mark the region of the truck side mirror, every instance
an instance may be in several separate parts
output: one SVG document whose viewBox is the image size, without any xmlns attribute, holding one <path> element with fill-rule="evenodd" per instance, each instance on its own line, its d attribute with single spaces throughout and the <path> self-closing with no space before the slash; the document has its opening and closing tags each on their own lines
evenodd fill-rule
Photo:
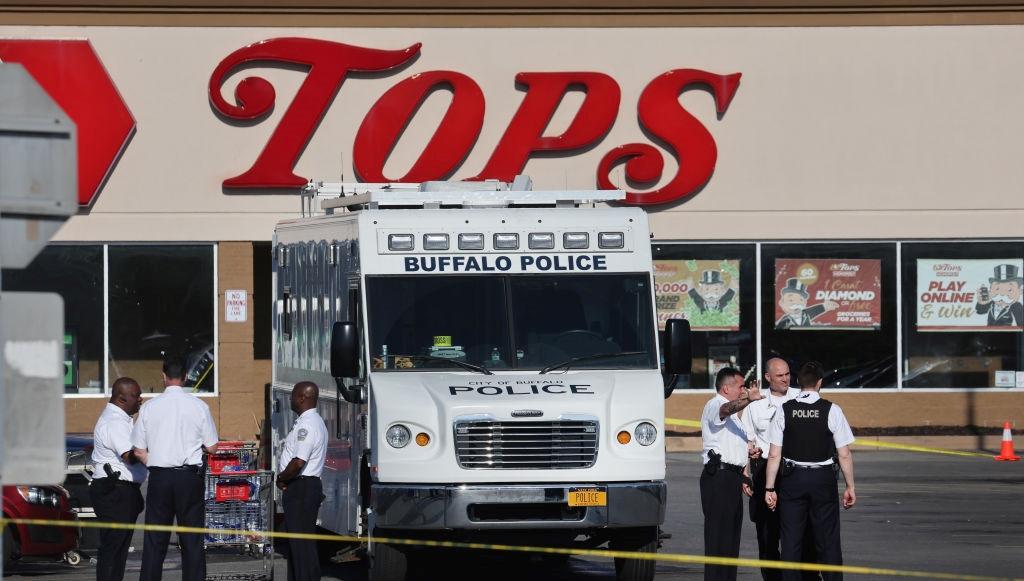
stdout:
<svg viewBox="0 0 1024 581">
<path fill-rule="evenodd" d="M 677 376 L 691 373 L 692 365 L 691 327 L 688 321 L 684 319 L 670 319 L 666 321 L 664 340 L 664 372 L 670 379 L 666 380 L 665 396 L 667 399 L 671 395 Z"/>
<path fill-rule="evenodd" d="M 330 367 L 331 375 L 335 378 L 339 392 L 344 399 L 351 403 L 362 403 L 361 386 L 357 385 L 345 385 L 342 379 L 349 378 L 358 378 L 360 371 L 359 337 L 356 323 L 346 321 L 344 322 L 335 322 L 332 328 L 330 348 Z"/>
<path fill-rule="evenodd" d="M 343 322 L 335 322 L 332 329 L 330 348 L 330 366 L 332 378 L 353 378 L 359 376 L 359 355 L 358 334 L 355 323 L 347 321 Z"/>
</svg>

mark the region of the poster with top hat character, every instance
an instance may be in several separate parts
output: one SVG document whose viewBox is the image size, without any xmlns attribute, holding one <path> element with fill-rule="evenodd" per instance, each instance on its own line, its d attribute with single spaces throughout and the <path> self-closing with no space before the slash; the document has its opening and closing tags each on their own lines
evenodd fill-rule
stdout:
<svg viewBox="0 0 1024 581">
<path fill-rule="evenodd" d="M 775 329 L 782 330 L 818 329 L 831 330 L 840 329 L 863 330 L 878 329 L 881 324 L 881 261 L 876 259 L 775 259 Z"/>
<path fill-rule="evenodd" d="M 918 330 L 924 332 L 965 331 L 1024 332 L 1024 300 L 1021 295 L 1024 281 L 1024 258 L 1005 259 L 917 259 L 917 304 L 916 323 Z"/>
<path fill-rule="evenodd" d="M 673 318 L 686 318 L 694 331 L 734 331 L 739 329 L 740 318 L 739 291 L 739 260 L 654 260 L 655 284 L 659 329 L 664 329 L 666 320 Z"/>
</svg>

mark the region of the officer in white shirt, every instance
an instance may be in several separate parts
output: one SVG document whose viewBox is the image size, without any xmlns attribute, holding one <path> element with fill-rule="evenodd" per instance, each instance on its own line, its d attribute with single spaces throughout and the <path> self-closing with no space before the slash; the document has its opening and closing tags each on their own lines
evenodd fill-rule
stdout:
<svg viewBox="0 0 1024 581">
<path fill-rule="evenodd" d="M 328 437 L 326 426 L 317 409 L 319 390 L 316 383 L 306 381 L 295 384 L 291 394 L 290 404 L 292 411 L 298 416 L 292 429 L 284 440 L 279 464 L 284 467 L 276 479 L 277 487 L 283 491 L 283 501 L 285 529 L 292 533 L 315 533 L 318 510 L 323 499 L 321 477 L 325 460 Z M 312 581 L 321 579 L 321 573 L 315 540 L 289 539 L 288 581 Z"/>
<path fill-rule="evenodd" d="M 727 367 L 718 372 L 715 382 L 717 393 L 704 407 L 701 422 L 704 467 L 700 479 L 701 504 L 704 517 L 705 555 L 738 558 L 743 516 L 742 495 L 752 493 L 743 475 L 748 459 L 747 434 L 736 414 L 753 402 L 762 398 L 756 379 L 749 389 L 744 386 L 743 375 L 736 368 Z M 704 581 L 735 581 L 737 573 L 736 566 L 704 565 Z"/>
<path fill-rule="evenodd" d="M 768 433 L 773 420 L 783 404 L 799 394 L 799 389 L 790 387 L 791 377 L 789 364 L 780 357 L 772 357 L 765 362 L 764 379 L 769 388 L 768 395 L 750 405 L 743 411 L 742 422 L 746 431 L 751 452 L 749 468 L 754 490 L 749 502 L 749 519 L 755 524 L 760 560 L 776 560 L 780 559 L 780 533 L 778 513 L 769 509 L 765 503 L 765 484 L 767 456 L 769 450 Z M 781 581 L 781 569 L 761 568 L 763 581 Z M 816 572 L 803 577 L 808 580 L 817 578 Z"/>
<path fill-rule="evenodd" d="M 146 502 L 147 506 L 145 521 L 146 525 L 170 525 L 176 519 L 179 526 L 204 527 L 204 493 L 203 452 L 213 453 L 217 448 L 218 434 L 208 404 L 182 389 L 186 368 L 184 359 L 170 356 L 162 364 L 164 392 L 143 405 L 132 434 L 132 442 L 136 453 L 147 465 L 150 471 Z M 170 532 L 145 531 L 140 581 L 160 581 L 170 537 Z M 182 581 L 204 581 L 207 574 L 202 535 L 197 533 L 178 534 L 182 557 Z"/>
<path fill-rule="evenodd" d="M 785 561 L 801 561 L 805 526 L 811 526 L 820 564 L 842 565 L 840 534 L 838 487 L 833 468 L 833 453 L 837 458 L 847 486 L 841 501 L 844 509 L 852 508 L 856 501 L 852 455 L 848 446 L 855 440 L 850 426 L 840 407 L 820 397 L 819 393 L 824 375 L 823 367 L 814 361 L 803 365 L 797 374 L 802 391 L 796 398 L 784 403 L 769 432 L 770 449 L 767 469 L 765 501 L 773 511 L 778 505 L 782 540 L 781 558 Z M 801 572 L 788 570 L 782 574 L 785 581 L 800 581 Z M 824 572 L 825 581 L 842 580 L 842 574 Z M 774 487 L 783 464 L 778 494 Z"/>
<path fill-rule="evenodd" d="M 132 415 L 138 412 L 141 402 L 141 387 L 133 378 L 123 377 L 114 381 L 109 402 L 99 417 L 94 429 L 92 454 L 93 476 L 90 486 L 90 495 L 98 521 L 134 524 L 144 507 L 140 486 L 147 476 L 146 467 L 135 457 L 131 442 L 133 424 Z M 123 580 L 126 561 L 133 533 L 130 529 L 100 529 L 96 573 L 97 581 L 119 581 Z"/>
</svg>

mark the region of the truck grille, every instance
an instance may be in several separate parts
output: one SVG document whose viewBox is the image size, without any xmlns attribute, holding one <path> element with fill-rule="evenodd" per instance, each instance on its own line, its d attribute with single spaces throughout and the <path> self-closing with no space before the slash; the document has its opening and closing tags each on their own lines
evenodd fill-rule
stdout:
<svg viewBox="0 0 1024 581">
<path fill-rule="evenodd" d="M 588 420 L 540 421 L 506 421 L 474 420 L 455 423 L 455 446 L 458 463 L 462 468 L 481 469 L 570 469 L 591 467 L 596 461 L 598 446 L 598 422 Z"/>
</svg>

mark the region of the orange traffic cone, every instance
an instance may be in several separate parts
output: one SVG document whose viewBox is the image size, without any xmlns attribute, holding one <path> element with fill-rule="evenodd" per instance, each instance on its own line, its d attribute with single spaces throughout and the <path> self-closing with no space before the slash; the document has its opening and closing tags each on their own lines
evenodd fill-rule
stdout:
<svg viewBox="0 0 1024 581">
<path fill-rule="evenodd" d="M 1008 421 L 1004 423 L 1001 451 L 999 455 L 993 458 L 997 461 L 1020 461 L 1022 457 L 1015 455 L 1012 438 L 1011 423 Z"/>
</svg>

